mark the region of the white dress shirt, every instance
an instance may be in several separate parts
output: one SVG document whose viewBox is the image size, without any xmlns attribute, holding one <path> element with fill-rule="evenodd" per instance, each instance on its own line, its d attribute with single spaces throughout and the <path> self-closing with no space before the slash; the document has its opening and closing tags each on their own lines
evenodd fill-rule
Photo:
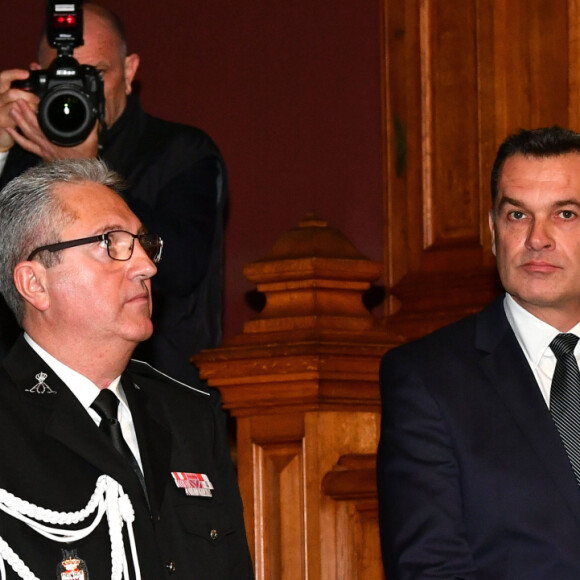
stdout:
<svg viewBox="0 0 580 580">
<path fill-rule="evenodd" d="M 36 343 L 26 332 L 24 336 L 28 343 L 42 359 L 46 362 L 77 398 L 98 427 L 102 418 L 91 407 L 101 390 L 87 378 L 57 360 Z M 119 399 L 118 416 L 123 436 L 142 470 L 143 470 L 133 421 L 120 380 L 120 375 L 108 387 Z"/>
<path fill-rule="evenodd" d="M 549 346 L 552 341 L 561 331 L 537 318 L 516 302 L 507 292 L 504 301 L 504 308 L 509 322 L 533 372 L 545 401 L 549 408 L 551 385 L 556 363 L 556 358 Z M 580 323 L 571 328 L 568 333 L 580 336 Z M 574 351 L 577 360 L 579 360 L 580 348 L 580 340 Z"/>
</svg>

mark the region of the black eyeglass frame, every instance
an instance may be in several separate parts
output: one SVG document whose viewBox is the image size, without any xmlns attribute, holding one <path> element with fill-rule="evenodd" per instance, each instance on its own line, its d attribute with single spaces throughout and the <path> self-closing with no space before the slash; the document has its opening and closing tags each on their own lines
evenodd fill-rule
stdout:
<svg viewBox="0 0 580 580">
<path fill-rule="evenodd" d="M 124 230 L 112 230 L 103 234 L 41 246 L 33 250 L 27 258 L 28 261 L 32 260 L 37 254 L 43 251 L 48 251 L 52 253 L 70 248 L 97 242 L 105 242 L 108 254 L 110 258 L 116 261 L 127 261 L 131 259 L 134 250 L 135 240 L 138 239 L 140 244 L 152 261 L 156 264 L 161 260 L 163 245 L 163 240 L 159 235 L 150 233 L 133 234 Z M 129 252 L 128 258 L 117 258 L 112 256 L 110 252 L 110 244 L 108 236 L 114 233 L 124 233 L 130 235 L 133 239 Z M 156 248 L 156 253 L 152 256 L 148 253 L 148 248 Z M 144 243 L 144 240 L 150 240 L 156 244 Z"/>
</svg>

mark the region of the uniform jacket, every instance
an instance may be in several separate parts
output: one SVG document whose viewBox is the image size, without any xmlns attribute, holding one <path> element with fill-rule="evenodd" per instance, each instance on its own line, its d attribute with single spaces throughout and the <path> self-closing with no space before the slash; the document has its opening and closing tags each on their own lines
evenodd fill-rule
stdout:
<svg viewBox="0 0 580 580">
<path fill-rule="evenodd" d="M 147 500 L 134 472 L 114 449 L 73 394 L 21 337 L 0 366 L 0 488 L 37 506 L 63 512 L 78 511 L 87 504 L 99 475 L 107 474 L 121 484 L 131 500 L 135 513 L 134 527 L 141 575 L 144 580 L 176 579 L 191 580 L 253 579 L 252 567 L 245 535 L 241 502 L 229 451 L 218 394 L 213 390 L 189 388 L 163 376 L 143 363 L 131 361 L 121 380 L 135 424 L 147 489 Z M 17 553 L 36 576 L 43 580 L 55 577 L 57 565 L 62 561 L 61 548 L 72 548 L 43 537 L 12 516 L 0 511 L 0 536 Z M 92 534 L 75 544 L 77 555 L 85 561 L 91 578 L 97 580 L 111 578 L 111 548 L 107 523 L 103 521 Z M 175 484 L 171 472 L 205 474 L 213 486 L 212 497 L 189 496 Z M 10 566 L 6 565 L 9 578 L 17 578 Z"/>
<path fill-rule="evenodd" d="M 478 315 L 459 322 L 422 339 L 388 352 L 381 363 L 382 423 L 378 457 L 378 477 L 381 537 L 386 576 L 390 579 L 574 580 L 580 578 L 580 491 L 562 443 L 526 358 L 505 316 L 502 300 L 498 300 Z"/>
<path fill-rule="evenodd" d="M 99 155 L 128 182 L 124 196 L 129 206 L 150 232 L 160 234 L 164 241 L 163 256 L 152 284 L 154 306 L 153 321 L 155 330 L 152 338 L 139 346 L 136 356 L 168 374 L 185 382 L 197 380 L 197 370 L 189 361 L 192 354 L 220 344 L 223 282 L 223 224 L 227 194 L 225 165 L 219 150 L 207 134 L 198 128 L 162 120 L 145 113 L 134 96 L 130 96 L 125 111 L 112 127 L 99 135 Z M 15 145 L 11 150 L 0 179 L 0 187 L 30 167 L 39 163 L 40 159 Z M 4 302 L 0 298 L 0 353 L 8 351 L 20 331 Z"/>
</svg>

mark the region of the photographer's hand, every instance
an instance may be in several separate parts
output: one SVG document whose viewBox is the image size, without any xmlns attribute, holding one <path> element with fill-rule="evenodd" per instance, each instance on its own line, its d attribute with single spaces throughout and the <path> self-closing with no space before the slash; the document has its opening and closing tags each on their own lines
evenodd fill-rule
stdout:
<svg viewBox="0 0 580 580">
<path fill-rule="evenodd" d="M 11 88 L 12 81 L 28 79 L 29 71 L 24 69 L 12 69 L 0 72 L 0 152 L 8 151 L 14 144 L 15 140 L 13 134 L 17 123 L 12 114 L 13 111 L 19 104 L 27 108 L 35 113 L 39 100 L 35 94 L 21 89 Z"/>
<path fill-rule="evenodd" d="M 52 161 L 57 159 L 74 158 L 96 158 L 98 151 L 98 123 L 84 142 L 74 147 L 60 147 L 48 140 L 39 126 L 36 114 L 26 103 L 17 102 L 10 113 L 19 131 L 14 128 L 6 128 L 12 139 L 24 149 L 36 155 L 45 161 Z"/>
</svg>

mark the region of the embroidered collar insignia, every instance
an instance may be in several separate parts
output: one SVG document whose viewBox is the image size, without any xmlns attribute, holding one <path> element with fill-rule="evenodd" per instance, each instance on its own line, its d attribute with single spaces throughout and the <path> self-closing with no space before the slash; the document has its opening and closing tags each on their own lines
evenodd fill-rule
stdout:
<svg viewBox="0 0 580 580">
<path fill-rule="evenodd" d="M 37 374 L 36 373 L 35 377 L 38 382 L 31 388 L 24 391 L 37 394 L 56 394 L 56 391 L 52 389 L 49 385 L 44 382 L 48 376 L 45 372 L 41 372 Z"/>
</svg>

